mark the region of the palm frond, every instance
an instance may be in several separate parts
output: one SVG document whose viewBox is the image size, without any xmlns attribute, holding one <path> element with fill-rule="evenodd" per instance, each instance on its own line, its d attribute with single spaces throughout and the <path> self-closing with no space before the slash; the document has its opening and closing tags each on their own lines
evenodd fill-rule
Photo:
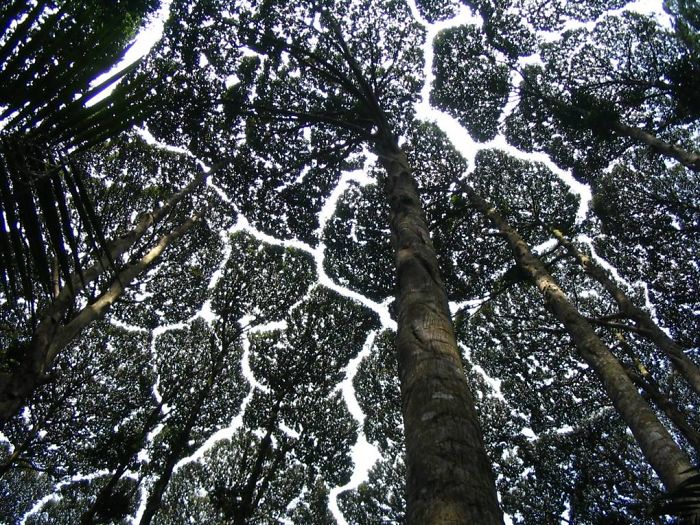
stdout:
<svg viewBox="0 0 700 525">
<path fill-rule="evenodd" d="M 700 524 L 700 473 L 697 473 L 684 480 L 676 489 L 668 493 L 656 506 L 652 513 L 654 516 L 669 515 L 679 518 L 683 524 L 692 525 L 696 525 Z M 696 470 L 692 469 L 688 472 Z"/>
</svg>

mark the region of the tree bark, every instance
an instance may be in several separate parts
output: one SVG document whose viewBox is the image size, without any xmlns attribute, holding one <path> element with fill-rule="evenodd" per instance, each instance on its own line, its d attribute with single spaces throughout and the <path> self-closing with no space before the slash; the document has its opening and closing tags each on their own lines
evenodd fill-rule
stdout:
<svg viewBox="0 0 700 525">
<path fill-rule="evenodd" d="M 681 450 L 627 375 L 622 365 L 598 336 L 588 321 L 579 313 L 539 259 L 533 255 L 528 245 L 512 227 L 502 218 L 500 214 L 470 187 L 464 186 L 471 204 L 486 217 L 507 241 L 512 249 L 517 263 L 542 293 L 547 307 L 562 323 L 571 337 L 581 357 L 591 368 L 601 381 L 604 389 L 618 412 L 633 434 L 645 457 L 670 492 L 697 472 L 692 467 L 688 456 Z"/>
<path fill-rule="evenodd" d="M 628 374 L 630 378 L 637 386 L 643 390 L 651 401 L 662 411 L 696 451 L 700 454 L 700 432 L 691 426 L 685 414 L 670 400 L 666 394 L 662 392 L 658 384 L 643 367 L 638 366 L 639 370 L 628 370 Z"/>
<path fill-rule="evenodd" d="M 689 152 L 670 143 L 661 140 L 655 136 L 640 128 L 632 127 L 619 122 L 613 122 L 610 127 L 620 135 L 634 139 L 648 146 L 654 150 L 667 157 L 672 158 L 688 168 L 696 172 L 700 172 L 700 154 Z"/>
<path fill-rule="evenodd" d="M 663 156 L 674 159 L 686 167 L 696 172 L 700 172 L 700 154 L 687 151 L 673 144 L 664 141 L 652 134 L 641 128 L 630 126 L 623 123 L 618 120 L 613 120 L 605 123 L 607 128 L 621 136 L 630 138 L 649 147 Z M 574 105 L 561 102 L 540 94 L 546 102 L 552 106 L 555 112 L 574 112 L 585 119 L 590 119 L 592 113 L 588 110 Z"/>
<path fill-rule="evenodd" d="M 386 192 L 390 207 L 390 224 L 398 277 L 397 304 L 398 327 L 396 343 L 398 356 L 406 446 L 407 478 L 407 523 L 416 525 L 477 524 L 483 525 L 503 523 L 490 462 L 486 454 L 473 398 L 467 383 L 455 337 L 446 294 L 412 173 L 406 157 L 392 136 L 386 133 L 377 143 L 376 151 L 386 171 Z"/>
<path fill-rule="evenodd" d="M 613 298 L 624 315 L 635 322 L 640 330 L 640 333 L 654 343 L 669 359 L 674 369 L 684 378 L 695 393 L 700 396 L 700 369 L 685 353 L 682 347 L 661 330 L 648 313 L 635 305 L 631 299 L 617 285 L 609 276 L 605 270 L 594 262 L 590 257 L 582 253 L 570 240 L 566 239 L 560 231 L 553 230 L 554 235 L 565 248 L 571 257 L 575 258 L 586 273 L 600 283 Z"/>
<path fill-rule="evenodd" d="M 77 272 L 73 275 L 72 286 L 64 286 L 43 315 L 34 332 L 22 359 L 17 369 L 0 373 L 0 429 L 20 408 L 32 392 L 46 377 L 58 353 L 90 323 L 104 315 L 109 307 L 123 294 L 125 287 L 156 261 L 167 248 L 202 218 L 198 212 L 167 234 L 160 238 L 156 245 L 138 261 L 128 265 L 117 274 L 111 286 L 93 303 L 86 306 L 66 325 L 61 325 L 75 298 L 87 285 L 100 277 L 110 265 L 106 255 L 82 273 L 82 278 Z M 174 196 L 163 206 L 151 213 L 145 214 L 131 231 L 109 243 L 110 260 L 116 260 L 134 246 L 152 226 L 164 218 L 186 196 L 205 181 L 206 173 L 201 173 L 189 184 Z"/>
</svg>

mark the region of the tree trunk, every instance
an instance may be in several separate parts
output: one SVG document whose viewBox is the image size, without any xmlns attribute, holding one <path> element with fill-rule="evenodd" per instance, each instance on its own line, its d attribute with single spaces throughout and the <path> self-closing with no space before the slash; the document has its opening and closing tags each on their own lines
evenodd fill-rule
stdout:
<svg viewBox="0 0 700 525">
<path fill-rule="evenodd" d="M 398 276 L 397 305 L 398 319 L 397 346 L 406 446 L 407 478 L 407 523 L 416 525 L 459 524 L 473 523 L 483 525 L 503 523 L 490 462 L 486 454 L 473 399 L 467 383 L 453 329 L 446 294 L 411 170 L 406 157 L 388 132 L 376 145 L 376 151 L 386 171 L 386 192 L 390 207 L 390 224 Z"/>
<path fill-rule="evenodd" d="M 126 449 L 119 459 L 119 463 L 109 480 L 98 493 L 92 505 L 81 515 L 81 525 L 90 525 L 94 523 L 97 514 L 113 496 L 114 490 L 124 474 L 128 470 L 129 466 L 134 460 L 147 438 L 149 433 L 154 427 L 158 421 L 163 407 L 163 399 L 150 412 L 147 417 L 142 428 L 139 438 L 139 447 Z"/>
<path fill-rule="evenodd" d="M 103 316 L 107 310 L 122 294 L 127 286 L 157 260 L 165 250 L 201 219 L 201 214 L 196 214 L 178 227 L 162 237 L 154 247 L 139 260 L 126 266 L 115 278 L 111 286 L 93 303 L 86 306 L 65 326 L 61 324 L 75 297 L 85 286 L 102 275 L 108 266 L 107 260 L 100 261 L 84 272 L 81 279 L 78 275 L 74 275 L 72 288 L 68 286 L 64 287 L 43 316 L 34 333 L 23 358 L 18 368 L 8 372 L 0 373 L 0 429 L 17 412 L 32 392 L 45 378 L 57 354 L 91 322 Z M 184 190 L 177 194 L 162 208 L 145 216 L 132 231 L 113 242 L 109 247 L 113 261 L 134 245 L 143 235 L 149 227 L 171 210 L 173 205 L 186 194 Z M 195 184 L 188 185 L 185 189 L 190 192 L 203 181 L 205 177 L 198 177 Z"/>
<path fill-rule="evenodd" d="M 630 429 L 648 462 L 656 472 L 666 487 L 670 491 L 697 472 L 692 468 L 688 457 L 678 446 L 647 403 L 642 397 L 620 363 L 598 336 L 588 321 L 578 312 L 538 258 L 534 256 L 523 239 L 500 215 L 495 208 L 489 205 L 469 187 L 465 186 L 470 202 L 479 211 L 497 228 L 512 248 L 516 262 L 542 293 L 547 307 L 562 323 L 571 337 L 580 355 L 601 380 L 603 387 L 619 414 Z"/>
<path fill-rule="evenodd" d="M 559 230 L 552 230 L 555 236 L 568 252 L 570 256 L 576 259 L 587 274 L 599 282 L 614 299 L 623 314 L 636 323 L 640 333 L 654 343 L 660 350 L 666 354 L 675 370 L 685 379 L 696 394 L 700 396 L 700 370 L 696 364 L 686 356 L 682 348 L 659 328 L 647 312 L 637 307 L 627 295 L 620 289 L 603 268 L 598 265 L 588 256 L 579 251 L 571 241 L 565 238 Z"/>
<path fill-rule="evenodd" d="M 621 136 L 630 138 L 647 146 L 653 150 L 666 157 L 674 159 L 686 167 L 696 172 L 700 172 L 700 154 L 687 151 L 673 144 L 664 141 L 641 128 L 630 126 L 623 123 L 617 120 L 606 122 L 606 127 Z M 571 104 L 567 104 L 549 97 L 540 94 L 547 103 L 549 103 L 556 113 L 566 113 L 573 112 L 579 115 L 586 120 L 590 119 L 592 115 L 591 111 L 585 109 Z"/>
<path fill-rule="evenodd" d="M 611 124 L 612 129 L 620 135 L 632 138 L 648 146 L 662 155 L 676 160 L 683 165 L 696 172 L 700 172 L 700 155 L 692 152 L 687 151 L 674 145 L 661 140 L 655 136 L 642 129 L 629 126 L 619 122 L 615 122 Z"/>
<path fill-rule="evenodd" d="M 181 458 L 183 452 L 186 448 L 192 431 L 200 414 L 203 405 L 211 390 L 213 384 L 213 380 L 208 382 L 200 393 L 195 403 L 190 409 L 187 419 L 184 426 L 179 432 L 167 458 L 164 470 L 159 477 L 147 499 L 146 506 L 138 525 L 149 525 L 155 515 L 161 507 L 162 498 L 172 477 L 175 466 Z"/>
<path fill-rule="evenodd" d="M 690 425 L 686 416 L 660 389 L 658 384 L 642 366 L 639 370 L 628 370 L 628 374 L 630 378 L 637 386 L 643 390 L 648 397 L 669 419 L 678 430 L 695 450 L 700 454 L 700 433 Z"/>
<path fill-rule="evenodd" d="M 188 445 L 192 431 L 202 411 L 204 404 L 210 395 L 217 379 L 223 368 L 224 360 L 229 348 L 224 341 L 210 363 L 211 368 L 204 385 L 193 404 L 190 408 L 184 425 L 178 434 L 166 461 L 165 469 L 155 484 L 152 491 L 147 500 L 146 507 L 138 525 L 149 525 L 157 512 L 161 507 L 162 498 L 172 477 L 175 466 L 181 458 Z M 242 333 L 241 329 L 238 334 Z"/>
<path fill-rule="evenodd" d="M 161 506 L 162 498 L 173 474 L 174 468 L 178 461 L 187 441 L 191 427 L 185 431 L 187 432 L 180 435 L 176 444 L 169 455 L 163 472 L 156 482 L 147 500 L 146 506 L 138 525 L 149 525 Z"/>
</svg>

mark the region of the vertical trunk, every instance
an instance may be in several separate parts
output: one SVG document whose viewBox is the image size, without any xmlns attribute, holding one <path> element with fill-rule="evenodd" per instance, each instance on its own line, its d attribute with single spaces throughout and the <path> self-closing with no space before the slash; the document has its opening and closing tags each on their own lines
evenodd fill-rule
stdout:
<svg viewBox="0 0 700 525">
<path fill-rule="evenodd" d="M 604 389 L 618 412 L 632 432 L 644 455 L 668 490 L 672 490 L 695 473 L 686 454 L 681 450 L 627 375 L 621 364 L 597 335 L 592 327 L 572 304 L 539 259 L 532 254 L 528 246 L 515 230 L 501 217 L 499 213 L 470 188 L 466 187 L 467 194 L 473 206 L 489 219 L 511 246 L 516 262 L 542 293 L 547 307 L 562 323 L 571 337 L 580 355 L 600 379 Z"/>
<path fill-rule="evenodd" d="M 491 466 L 486 453 L 473 399 L 463 369 L 450 316 L 446 294 L 413 177 L 406 157 L 389 133 L 384 133 L 384 138 L 377 143 L 376 150 L 386 171 L 386 192 L 390 207 L 390 224 L 398 274 L 397 304 L 398 320 L 397 346 L 407 455 L 407 520 L 409 524 L 424 525 L 477 523 L 483 525 L 502 523 Z"/>
<path fill-rule="evenodd" d="M 184 431 L 179 437 L 177 443 L 168 456 L 164 470 L 156 482 L 147 500 L 146 506 L 138 525 L 149 525 L 161 506 L 162 498 L 173 474 L 174 468 L 180 458 L 189 437 L 190 428 Z"/>
<path fill-rule="evenodd" d="M 623 314 L 635 322 L 642 333 L 662 351 L 666 354 L 675 370 L 685 379 L 696 394 L 700 395 L 700 370 L 696 364 L 686 356 L 682 348 L 659 328 L 647 312 L 636 306 L 632 301 L 607 274 L 604 269 L 599 266 L 588 256 L 579 251 L 571 241 L 565 238 L 559 230 L 553 230 L 554 234 L 558 240 L 566 249 L 570 256 L 576 259 L 587 274 L 599 282 L 614 299 Z"/>
</svg>

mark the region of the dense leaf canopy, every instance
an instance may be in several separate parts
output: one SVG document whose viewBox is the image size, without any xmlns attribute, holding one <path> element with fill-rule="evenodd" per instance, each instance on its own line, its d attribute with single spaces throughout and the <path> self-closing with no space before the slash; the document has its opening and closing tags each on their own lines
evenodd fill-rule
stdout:
<svg viewBox="0 0 700 525">
<path fill-rule="evenodd" d="M 700 258 L 700 8 L 691 0 L 667 0 L 648 11 L 622 0 L 264 0 L 260 1 L 174 0 L 166 6 L 163 35 L 141 60 L 117 71 L 112 69 L 160 6 L 154 1 L 11 0 L 0 6 L 0 516 L 0 523 L 321 523 L 384 524 L 410 522 L 409 451 L 404 442 L 406 398 L 395 340 L 402 327 L 397 208 L 386 152 L 394 146 L 406 155 L 440 272 L 430 277 L 446 291 L 456 342 L 476 408 L 502 511 L 512 523 L 675 523 L 679 499 L 666 497 L 681 485 L 658 466 L 673 455 L 694 466 L 700 461 Z M 654 458 L 615 393 L 618 383 L 630 384 L 635 398 L 668 435 L 667 447 Z M 601 374 L 581 338 L 595 339 L 621 370 L 616 382 Z M 547 282 L 555 284 L 575 313 L 563 319 Z"/>
</svg>

